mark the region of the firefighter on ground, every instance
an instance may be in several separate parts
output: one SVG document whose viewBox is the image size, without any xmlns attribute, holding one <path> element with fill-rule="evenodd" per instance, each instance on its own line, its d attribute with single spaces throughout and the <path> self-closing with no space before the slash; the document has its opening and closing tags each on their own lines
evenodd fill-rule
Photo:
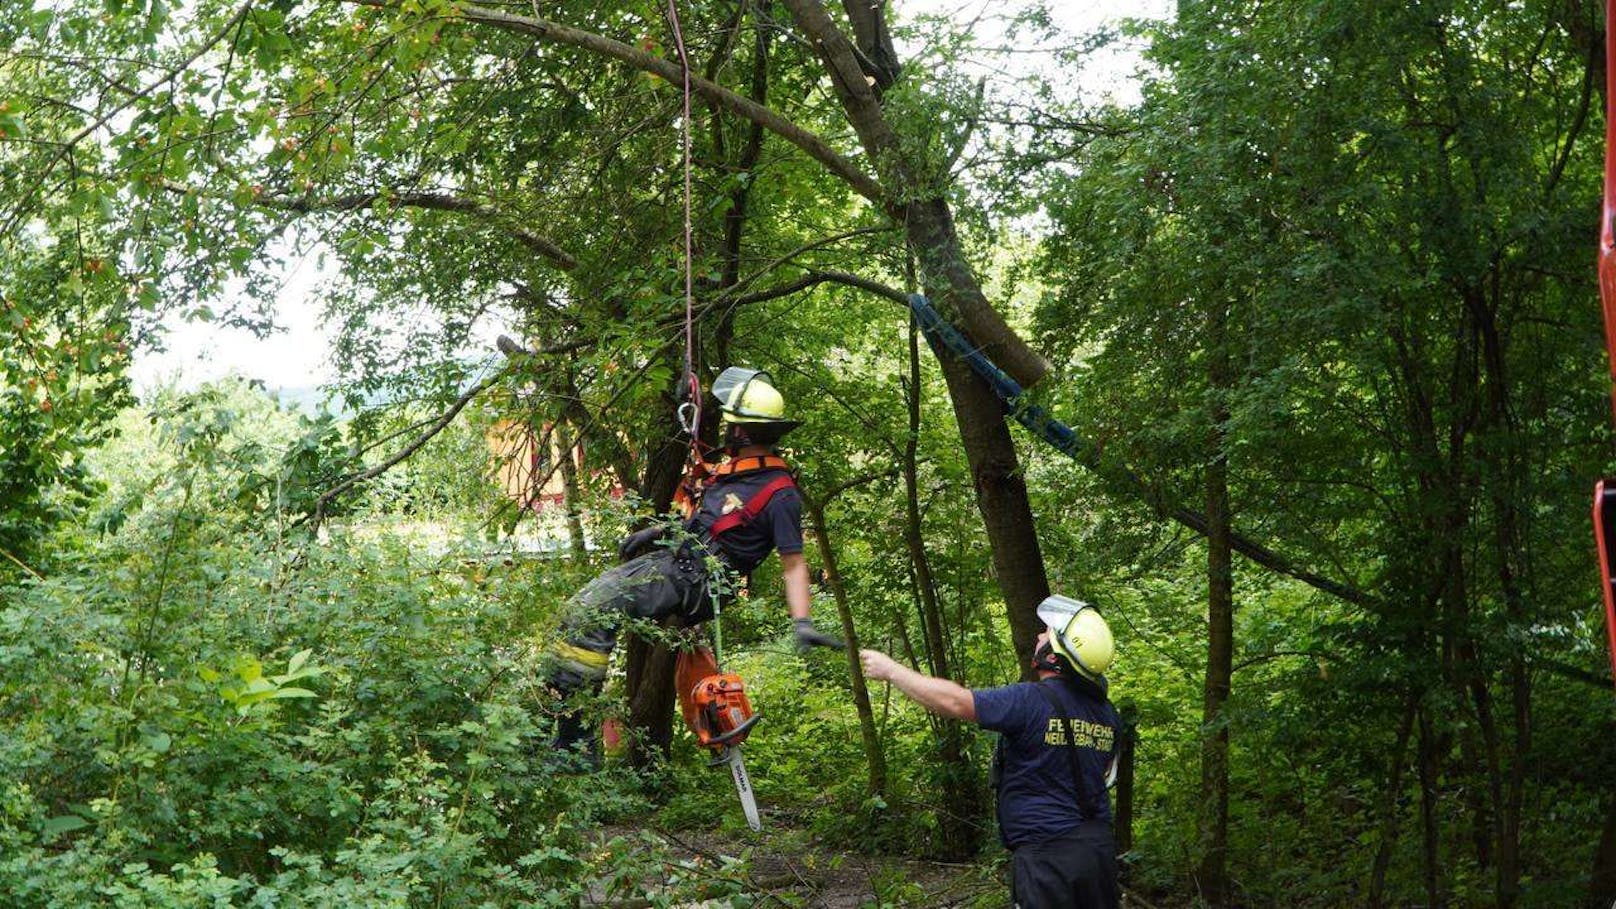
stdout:
<svg viewBox="0 0 1616 909">
<path fill-rule="evenodd" d="M 661 526 L 631 533 L 618 548 L 623 563 L 596 578 L 571 598 L 563 621 L 562 640 L 551 649 L 546 684 L 562 702 L 553 747 L 576 756 L 584 766 L 598 766 L 597 735 L 576 701 L 579 693 L 599 693 L 623 618 L 670 620 L 686 626 L 707 621 L 737 587 L 734 579 L 748 575 L 774 551 L 780 555 L 786 600 L 799 650 L 814 646 L 842 647 L 840 640 L 816 630 L 810 617 L 810 574 L 803 552 L 800 498 L 788 464 L 774 452 L 779 440 L 801 423 L 785 418 L 785 401 L 767 373 L 733 366 L 721 374 L 711 388 L 722 415 L 719 430 L 725 458 L 713 471 L 681 533 L 668 540 Z"/>
<path fill-rule="evenodd" d="M 1092 606 L 1063 596 L 1049 596 L 1036 611 L 1047 630 L 1039 635 L 1031 663 L 1039 681 L 973 691 L 947 680 L 925 676 L 872 649 L 860 651 L 866 677 L 890 682 L 927 710 L 1001 733 L 992 760 L 1000 838 L 1012 854 L 1011 897 L 1016 909 L 1114 909 L 1120 900 L 1107 782 L 1112 775 L 1119 720 L 1108 698 L 1104 672 L 1112 662 L 1115 644 L 1106 622 Z"/>
</svg>

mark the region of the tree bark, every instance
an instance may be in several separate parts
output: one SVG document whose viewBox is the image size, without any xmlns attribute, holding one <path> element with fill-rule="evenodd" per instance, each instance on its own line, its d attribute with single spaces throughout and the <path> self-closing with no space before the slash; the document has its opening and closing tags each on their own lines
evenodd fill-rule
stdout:
<svg viewBox="0 0 1616 909">
<path fill-rule="evenodd" d="M 925 546 L 919 500 L 917 445 L 921 428 L 922 380 L 917 326 L 911 321 L 909 332 L 909 374 L 907 384 L 908 435 L 901 453 L 901 468 L 905 489 L 905 541 L 910 557 L 916 591 L 919 597 L 926 657 L 934 675 L 964 683 L 955 674 L 949 648 L 949 640 L 930 562 Z M 957 722 L 943 721 L 936 726 L 943 772 L 945 801 L 952 809 L 943 815 L 942 838 L 946 856 L 967 857 L 979 847 L 983 831 L 978 819 L 981 815 L 981 791 L 968 752 L 965 731 Z"/>
<path fill-rule="evenodd" d="M 1013 645 L 1018 660 L 1031 655 L 1042 626 L 1036 615 L 1037 605 L 1049 595 L 1049 587 L 1023 474 L 1012 438 L 1003 417 L 1002 403 L 968 366 L 944 350 L 935 350 L 949 390 L 958 428 L 972 472 L 976 500 L 990 547 L 995 578 L 1006 603 Z"/>
<path fill-rule="evenodd" d="M 794 19 L 824 63 L 836 94 L 867 155 L 881 169 L 882 179 L 892 181 L 886 188 L 888 209 L 904 221 L 911 249 L 917 257 L 921 272 L 921 284 L 945 315 L 958 316 L 970 335 L 983 346 L 993 361 L 1024 386 L 1033 386 L 1051 371 L 1050 364 L 1022 341 L 987 301 L 964 255 L 942 187 L 925 185 L 915 174 L 923 169 L 908 161 L 870 83 L 866 79 L 857 51 L 836 25 L 819 0 L 783 0 Z M 896 61 L 889 44 L 885 52 Z"/>
<path fill-rule="evenodd" d="M 1616 797 L 1612 797 L 1608 802 L 1603 830 L 1594 857 L 1590 878 L 1589 909 L 1608 909 L 1616 900 Z"/>
<path fill-rule="evenodd" d="M 1115 825 L 1116 851 L 1119 856 L 1124 855 L 1133 848 L 1133 817 L 1135 764 L 1138 741 L 1138 710 L 1130 703 L 1125 703 L 1118 707 L 1121 726 L 1118 737 L 1117 772 L 1115 791 Z"/>
<path fill-rule="evenodd" d="M 901 66 L 895 54 L 885 18 L 885 0 L 843 0 L 843 8 L 853 29 L 862 67 L 866 75 L 875 80 L 875 87 L 884 90 L 894 84 L 900 74 Z"/>
<path fill-rule="evenodd" d="M 587 549 L 584 531 L 581 521 L 581 501 L 578 480 L 578 466 L 575 460 L 575 441 L 564 419 L 558 417 L 553 429 L 553 442 L 554 454 L 559 458 L 558 467 L 562 482 L 562 499 L 570 549 L 575 560 L 581 561 L 587 558 Z"/>
<path fill-rule="evenodd" d="M 1422 852 L 1422 872 L 1428 906 L 1432 909 L 1441 909 L 1446 906 L 1446 898 L 1441 886 L 1440 835 L 1437 816 L 1439 794 L 1438 787 L 1438 758 L 1434 731 L 1428 709 L 1423 706 L 1419 709 L 1418 726 L 1417 757 L 1421 792 Z"/>
<path fill-rule="evenodd" d="M 884 799 L 887 787 L 885 758 L 877 730 L 859 655 L 860 643 L 824 514 L 825 502 L 818 501 L 802 491 L 802 497 L 819 550 L 829 588 L 836 605 L 846 648 L 845 653 L 849 663 L 849 675 L 854 703 L 859 720 L 861 736 L 866 757 L 867 781 L 867 796 Z"/>
<path fill-rule="evenodd" d="M 1516 418 L 1511 406 L 1504 338 L 1497 325 L 1496 312 L 1499 301 L 1495 292 L 1490 301 L 1480 293 L 1471 297 L 1480 339 L 1489 443 L 1482 446 L 1483 459 L 1492 476 L 1487 477 L 1494 517 L 1494 539 L 1497 576 L 1508 623 L 1512 629 L 1525 629 L 1532 622 L 1521 583 L 1521 567 L 1529 564 L 1521 526 L 1521 503 L 1530 499 L 1522 493 L 1522 484 L 1529 481 L 1516 445 Z M 1503 798 L 1499 808 L 1496 891 L 1499 905 L 1508 909 L 1518 900 L 1520 885 L 1520 833 L 1526 769 L 1531 743 L 1531 702 L 1530 677 L 1520 651 L 1512 649 L 1507 668 L 1511 699 L 1514 748 Z"/>
<path fill-rule="evenodd" d="M 1227 906 L 1230 897 L 1227 876 L 1230 732 L 1224 709 L 1231 692 L 1233 643 L 1233 575 L 1231 540 L 1232 532 L 1225 425 L 1230 417 L 1225 397 L 1234 382 L 1226 344 L 1227 308 L 1214 305 L 1209 313 L 1206 342 L 1211 400 L 1207 466 L 1205 470 L 1208 572 L 1207 661 L 1204 680 L 1201 756 L 1201 857 L 1197 875 L 1203 900 L 1214 909 Z"/>
<path fill-rule="evenodd" d="M 1380 833 L 1368 888 L 1367 905 L 1372 909 L 1383 909 L 1386 877 L 1392 853 L 1397 841 L 1401 813 L 1398 808 L 1403 786 L 1402 777 L 1407 747 L 1418 706 L 1418 695 L 1411 695 L 1401 721 L 1387 770 L 1387 781 L 1380 810 Z"/>
<path fill-rule="evenodd" d="M 627 641 L 626 680 L 630 727 L 637 731 L 630 741 L 629 762 L 636 768 L 647 768 L 667 753 L 672 741 L 675 693 L 673 683 L 676 654 L 667 646 L 630 634 Z M 656 514 L 668 511 L 682 475 L 687 447 L 682 435 L 672 430 L 660 439 L 647 458 L 644 481 L 638 491 Z M 664 400 L 669 427 L 676 425 L 674 414 L 677 403 L 669 393 Z"/>
</svg>

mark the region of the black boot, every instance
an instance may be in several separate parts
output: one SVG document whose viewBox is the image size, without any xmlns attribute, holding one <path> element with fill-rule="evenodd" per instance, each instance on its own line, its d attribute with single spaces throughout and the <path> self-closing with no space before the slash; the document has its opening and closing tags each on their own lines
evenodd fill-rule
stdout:
<svg viewBox="0 0 1616 909">
<path fill-rule="evenodd" d="M 603 685 L 603 680 L 589 678 L 572 670 L 562 669 L 553 673 L 546 685 L 557 697 L 555 731 L 549 745 L 549 753 L 540 757 L 544 763 L 564 772 L 590 772 L 600 769 L 602 763 L 599 744 L 599 730 L 586 718 L 584 708 L 574 702 L 587 694 L 598 695 Z"/>
</svg>

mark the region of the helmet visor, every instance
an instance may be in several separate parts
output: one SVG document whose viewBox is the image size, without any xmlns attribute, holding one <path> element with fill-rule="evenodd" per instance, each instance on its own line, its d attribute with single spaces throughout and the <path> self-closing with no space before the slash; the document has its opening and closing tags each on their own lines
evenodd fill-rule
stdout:
<svg viewBox="0 0 1616 909">
<path fill-rule="evenodd" d="M 770 415 L 749 413 L 744 406 L 750 387 L 756 384 L 773 388 L 772 379 L 767 372 L 741 367 L 729 367 L 724 370 L 713 383 L 711 390 L 713 397 L 717 399 L 721 408 L 728 416 L 753 417 L 768 419 Z"/>
<path fill-rule="evenodd" d="M 1059 595 L 1049 595 L 1037 606 L 1037 615 L 1040 621 L 1064 634 L 1070 622 L 1080 612 L 1091 607 L 1085 602 Z"/>
</svg>

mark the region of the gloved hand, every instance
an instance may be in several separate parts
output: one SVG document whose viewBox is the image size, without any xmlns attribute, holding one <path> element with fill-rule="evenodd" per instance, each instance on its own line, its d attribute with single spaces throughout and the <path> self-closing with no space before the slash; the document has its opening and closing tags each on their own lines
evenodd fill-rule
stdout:
<svg viewBox="0 0 1616 909">
<path fill-rule="evenodd" d="M 846 647 L 842 641 L 830 635 L 818 631 L 814 626 L 811 618 L 805 617 L 793 620 L 794 635 L 797 649 L 801 653 L 806 653 L 812 646 L 822 646 L 840 650 Z"/>
<path fill-rule="evenodd" d="M 662 526 L 652 526 L 629 534 L 623 538 L 619 545 L 618 550 L 620 560 L 626 562 L 635 558 L 645 553 L 659 540 L 664 536 L 665 530 Z"/>
</svg>

